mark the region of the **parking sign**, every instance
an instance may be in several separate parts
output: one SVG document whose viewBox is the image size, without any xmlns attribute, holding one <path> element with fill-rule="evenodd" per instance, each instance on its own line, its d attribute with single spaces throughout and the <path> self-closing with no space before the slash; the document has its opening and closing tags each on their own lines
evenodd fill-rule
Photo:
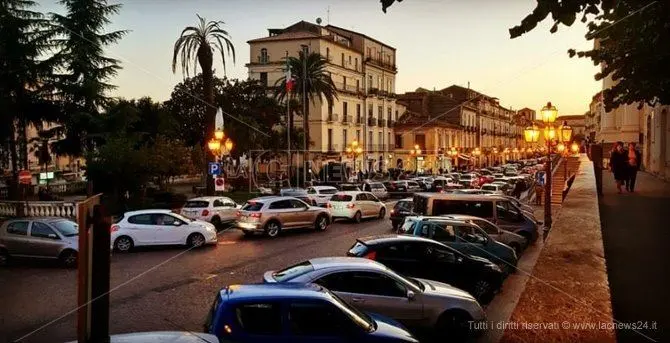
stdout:
<svg viewBox="0 0 670 343">
<path fill-rule="evenodd" d="M 209 165 L 208 170 L 210 175 L 219 175 L 221 174 L 221 170 L 220 163 L 214 162 L 210 162 Z"/>
</svg>

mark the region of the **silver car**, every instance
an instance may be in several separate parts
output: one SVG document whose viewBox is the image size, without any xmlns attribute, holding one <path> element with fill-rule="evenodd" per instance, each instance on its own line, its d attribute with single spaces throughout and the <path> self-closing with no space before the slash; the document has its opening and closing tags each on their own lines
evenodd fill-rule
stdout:
<svg viewBox="0 0 670 343">
<path fill-rule="evenodd" d="M 434 329 L 439 336 L 467 336 L 471 321 L 477 322 L 485 320 L 485 313 L 474 297 L 462 290 L 440 282 L 400 276 L 382 264 L 369 259 L 350 257 L 327 257 L 311 259 L 279 271 L 269 271 L 264 274 L 264 283 L 288 282 L 320 284 L 336 294 L 349 304 L 365 311 L 375 312 L 396 319 L 409 327 Z"/>
<path fill-rule="evenodd" d="M 487 233 L 491 238 L 512 248 L 515 250 L 516 254 L 520 256 L 522 252 L 528 245 L 528 240 L 524 237 L 511 231 L 503 230 L 493 223 L 485 219 L 478 217 L 469 215 L 457 214 L 452 214 L 450 215 L 446 215 L 440 216 L 452 219 L 465 221 L 477 225 Z"/>
<path fill-rule="evenodd" d="M 65 267 L 73 267 L 77 266 L 78 244 L 78 224 L 64 218 L 36 217 L 34 218 L 24 218 L 8 220 L 0 225 L 0 265 L 6 264 L 11 257 L 23 257 L 45 259 L 58 259 Z"/>
</svg>

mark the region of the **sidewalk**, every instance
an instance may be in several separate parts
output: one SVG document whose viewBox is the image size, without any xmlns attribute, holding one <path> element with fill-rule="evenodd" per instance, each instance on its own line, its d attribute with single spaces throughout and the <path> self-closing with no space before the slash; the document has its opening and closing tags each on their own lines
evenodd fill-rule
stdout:
<svg viewBox="0 0 670 343">
<path fill-rule="evenodd" d="M 670 194 L 670 185 L 644 172 L 638 173 L 635 193 L 618 194 L 611 172 L 603 171 L 603 195 L 599 203 L 605 255 L 612 297 L 612 303 L 614 318 L 621 323 L 639 323 L 644 327 L 640 330 L 618 330 L 617 337 L 619 342 L 670 342 L 670 325 L 668 305 L 670 301 L 670 249 L 668 243 L 669 234 Z M 653 321 L 657 323 L 657 329 L 652 329 Z"/>
</svg>

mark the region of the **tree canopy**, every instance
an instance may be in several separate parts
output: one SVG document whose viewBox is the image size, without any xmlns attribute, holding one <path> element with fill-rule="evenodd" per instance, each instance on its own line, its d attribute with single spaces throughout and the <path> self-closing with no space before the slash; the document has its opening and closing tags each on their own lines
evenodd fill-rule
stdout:
<svg viewBox="0 0 670 343">
<path fill-rule="evenodd" d="M 579 17 L 581 22 L 587 23 L 586 39 L 596 42 L 593 49 L 582 51 L 568 50 L 569 57 L 590 58 L 595 65 L 602 65 L 603 69 L 594 76 L 597 81 L 610 76 L 617 84 L 603 92 L 605 106 L 608 111 L 621 105 L 637 103 L 654 105 L 659 104 L 670 104 L 670 62 L 670 1 L 640 0 L 538 0 L 535 9 L 523 19 L 519 25 L 509 29 L 511 38 L 517 38 L 534 29 L 541 22 L 550 17 L 553 22 L 550 32 L 556 33 L 560 25 L 572 26 Z M 383 12 L 395 2 L 400 0 L 381 0 Z"/>
</svg>

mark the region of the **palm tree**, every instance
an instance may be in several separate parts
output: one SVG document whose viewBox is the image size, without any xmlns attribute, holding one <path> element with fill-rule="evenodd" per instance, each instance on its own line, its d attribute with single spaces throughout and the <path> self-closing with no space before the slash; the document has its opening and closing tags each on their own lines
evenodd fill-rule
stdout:
<svg viewBox="0 0 670 343">
<path fill-rule="evenodd" d="M 182 73 L 187 77 L 196 70 L 199 63 L 202 72 L 203 82 L 204 101 L 207 105 L 205 109 L 206 113 L 205 118 L 206 124 L 203 139 L 200 143 L 204 151 L 208 151 L 207 146 L 207 137 L 214 132 L 216 109 L 214 102 L 214 90 L 213 52 L 217 49 L 221 55 L 225 76 L 226 68 L 226 53 L 232 56 L 233 62 L 235 61 L 235 50 L 228 33 L 220 27 L 225 23 L 221 21 L 207 21 L 198 15 L 199 22 L 197 27 L 191 26 L 184 28 L 174 45 L 172 63 L 172 71 L 176 72 L 178 60 L 181 60 Z M 214 184 L 208 174 L 206 186 L 207 194 L 210 195 L 214 193 Z M 213 160 L 214 156 L 210 154 L 207 162 Z M 191 71 L 191 62 L 194 66 Z"/>
<path fill-rule="evenodd" d="M 286 75 L 277 80 L 275 84 L 275 96 L 278 101 L 284 101 L 287 97 L 291 100 L 295 99 L 298 92 L 301 92 L 306 114 L 302 115 L 303 119 L 304 135 L 304 156 L 303 161 L 308 161 L 308 155 L 310 138 L 309 131 L 309 102 L 314 104 L 317 99 L 322 100 L 325 98 L 329 106 L 332 106 L 334 101 L 337 97 L 337 90 L 330 75 L 326 70 L 328 62 L 326 58 L 319 54 L 314 52 L 307 54 L 303 51 L 299 51 L 299 57 L 288 57 L 287 63 L 291 70 L 295 80 L 294 88 L 295 90 L 292 94 L 287 94 L 286 83 Z M 293 122 L 293 113 L 291 111 L 289 121 L 291 126 Z M 303 81 L 304 83 L 304 94 L 302 94 L 303 90 Z"/>
</svg>

